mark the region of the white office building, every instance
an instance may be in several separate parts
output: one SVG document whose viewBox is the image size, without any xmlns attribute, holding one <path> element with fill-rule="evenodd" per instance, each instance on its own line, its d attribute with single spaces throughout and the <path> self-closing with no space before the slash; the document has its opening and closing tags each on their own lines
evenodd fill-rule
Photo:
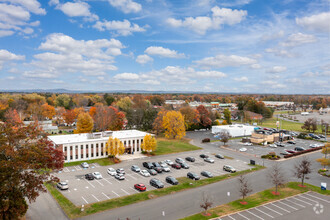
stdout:
<svg viewBox="0 0 330 220">
<path fill-rule="evenodd" d="M 254 131 L 255 127 L 255 126 L 246 125 L 240 124 L 234 124 L 232 125 L 226 125 L 212 126 L 212 134 L 217 134 L 224 131 L 230 132 L 229 133 L 231 137 L 236 137 L 251 136 Z"/>
<path fill-rule="evenodd" d="M 117 138 L 123 142 L 125 149 L 126 153 L 141 153 L 141 144 L 143 143 L 143 139 L 148 133 L 136 130 L 123 130 L 119 131 L 109 131 L 90 133 L 75 134 L 67 135 L 63 135 L 49 136 L 48 138 L 54 145 L 57 149 L 62 150 L 64 154 L 64 158 L 65 162 L 79 161 L 84 160 L 103 158 L 107 157 L 109 153 L 105 152 L 104 153 L 106 144 L 109 138 L 110 137 Z"/>
</svg>

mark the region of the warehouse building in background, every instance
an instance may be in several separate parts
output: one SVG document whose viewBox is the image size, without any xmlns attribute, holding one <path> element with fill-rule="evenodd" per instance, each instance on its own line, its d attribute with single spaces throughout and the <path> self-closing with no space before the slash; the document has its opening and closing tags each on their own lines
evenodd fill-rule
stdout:
<svg viewBox="0 0 330 220">
<path fill-rule="evenodd" d="M 240 124 L 234 124 L 232 125 L 224 125 L 212 126 L 212 134 L 217 134 L 223 131 L 228 131 L 232 138 L 233 137 L 238 137 L 251 136 L 255 129 L 255 126 L 246 125 Z"/>
</svg>

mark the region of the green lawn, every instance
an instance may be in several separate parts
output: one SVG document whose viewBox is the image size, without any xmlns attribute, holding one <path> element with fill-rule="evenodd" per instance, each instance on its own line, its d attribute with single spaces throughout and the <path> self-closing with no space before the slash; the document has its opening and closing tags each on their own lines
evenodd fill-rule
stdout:
<svg viewBox="0 0 330 220">
<path fill-rule="evenodd" d="M 103 211 L 124 206 L 135 203 L 159 197 L 189 189 L 194 188 L 213 183 L 226 179 L 239 175 L 259 170 L 265 168 L 257 165 L 255 166 L 251 166 L 251 169 L 240 171 L 235 173 L 231 173 L 220 176 L 216 176 L 212 178 L 204 179 L 197 181 L 192 180 L 185 177 L 177 178 L 180 183 L 179 185 L 172 186 L 161 189 L 158 189 L 135 194 L 122 197 L 99 202 L 85 205 L 84 211 L 82 211 L 57 190 L 53 184 L 45 183 L 45 185 L 49 191 L 58 203 L 62 208 L 69 218 L 76 218 Z"/>
<path fill-rule="evenodd" d="M 256 193 L 245 198 L 245 201 L 249 204 L 243 205 L 240 203 L 243 200 L 241 199 L 222 205 L 218 206 L 207 211 L 207 212 L 211 214 L 210 216 L 206 216 L 201 213 L 196 214 L 182 219 L 184 220 L 192 220 L 207 219 L 219 217 L 227 215 L 236 212 L 251 208 L 270 202 L 285 198 L 291 196 L 306 192 L 310 190 L 326 195 L 330 195 L 330 190 L 322 190 L 318 187 L 308 184 L 304 184 L 308 187 L 304 188 L 297 186 L 301 183 L 295 182 L 289 182 L 283 187 L 279 188 L 280 195 L 276 195 L 272 194 L 275 188 L 272 188 Z"/>
<path fill-rule="evenodd" d="M 157 138 L 157 148 L 155 152 L 154 150 L 154 155 L 161 155 L 174 153 L 197 150 L 201 149 L 201 148 L 190 144 L 188 139 L 177 140 L 161 138 Z"/>
<path fill-rule="evenodd" d="M 64 167 L 75 166 L 75 165 L 79 165 L 83 162 L 86 162 L 90 164 L 91 163 L 97 163 L 101 166 L 106 166 L 115 164 L 114 163 L 114 162 L 108 158 L 102 158 L 98 159 L 93 159 L 89 160 L 79 161 L 64 163 Z"/>
</svg>

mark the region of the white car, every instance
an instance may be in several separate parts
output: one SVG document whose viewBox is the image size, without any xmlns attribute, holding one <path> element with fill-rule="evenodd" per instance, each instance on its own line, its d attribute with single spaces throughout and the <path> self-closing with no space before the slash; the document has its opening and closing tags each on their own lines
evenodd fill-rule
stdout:
<svg viewBox="0 0 330 220">
<path fill-rule="evenodd" d="M 239 151 L 242 152 L 248 151 L 247 150 L 247 148 L 240 148 Z"/>
<path fill-rule="evenodd" d="M 162 163 L 161 166 L 164 172 L 170 172 L 170 168 L 164 163 Z"/>
<path fill-rule="evenodd" d="M 204 161 L 210 163 L 214 163 L 215 161 L 213 159 L 209 158 L 204 158 Z"/>
<path fill-rule="evenodd" d="M 113 168 L 108 168 L 107 171 L 108 174 L 112 176 L 113 176 L 117 173 L 115 169 Z"/>
<path fill-rule="evenodd" d="M 95 179 L 102 179 L 103 178 L 101 174 L 98 172 L 93 172 L 92 175 L 93 175 Z"/>
<path fill-rule="evenodd" d="M 246 142 L 242 145 L 247 146 L 252 146 L 253 144 L 249 142 Z"/>
<path fill-rule="evenodd" d="M 89 164 L 87 162 L 83 162 L 82 164 L 81 162 L 81 166 L 84 168 L 89 168 Z"/>
<path fill-rule="evenodd" d="M 140 173 L 141 175 L 146 177 L 150 177 L 150 173 L 146 170 L 141 170 Z"/>
<path fill-rule="evenodd" d="M 273 144 L 270 144 L 269 147 L 273 148 L 277 148 L 277 145 Z"/>
<path fill-rule="evenodd" d="M 164 162 L 170 166 L 172 166 L 174 163 L 170 160 L 165 160 Z"/>
<path fill-rule="evenodd" d="M 125 175 L 123 174 L 117 173 L 114 177 L 119 180 L 124 180 L 125 179 Z"/>
<path fill-rule="evenodd" d="M 63 181 L 58 183 L 57 182 L 57 187 L 62 190 L 66 190 L 70 188 L 69 187 L 67 183 L 68 182 Z"/>
</svg>

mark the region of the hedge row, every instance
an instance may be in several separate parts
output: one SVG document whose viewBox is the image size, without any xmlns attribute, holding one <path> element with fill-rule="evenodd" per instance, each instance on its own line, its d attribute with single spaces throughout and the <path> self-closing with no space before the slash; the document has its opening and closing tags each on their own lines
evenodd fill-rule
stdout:
<svg viewBox="0 0 330 220">
<path fill-rule="evenodd" d="M 210 138 L 204 138 L 202 141 L 202 143 L 205 143 L 210 142 Z"/>
<path fill-rule="evenodd" d="M 285 157 L 283 158 L 288 158 L 299 155 L 314 151 L 322 149 L 322 147 L 317 147 L 315 148 L 307 149 L 303 151 L 298 151 L 298 152 L 283 156 Z"/>
</svg>

